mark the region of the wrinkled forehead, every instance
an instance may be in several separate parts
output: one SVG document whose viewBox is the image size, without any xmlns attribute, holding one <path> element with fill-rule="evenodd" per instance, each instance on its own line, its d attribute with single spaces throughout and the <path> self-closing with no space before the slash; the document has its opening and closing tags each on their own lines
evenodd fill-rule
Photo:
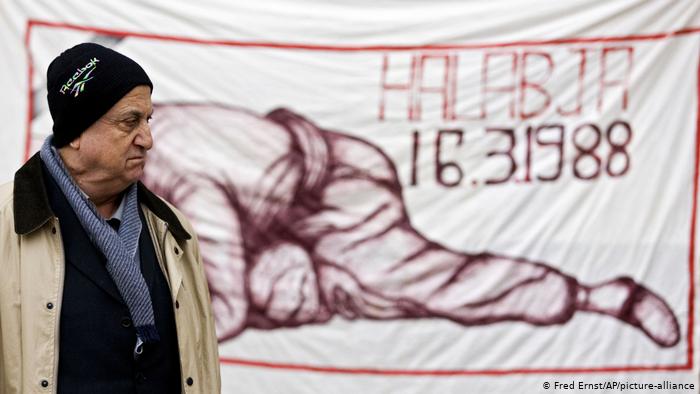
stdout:
<svg viewBox="0 0 700 394">
<path fill-rule="evenodd" d="M 149 87 L 141 85 L 134 88 L 121 99 L 107 112 L 106 116 L 129 117 L 127 116 L 146 117 L 152 115 L 153 111 L 153 107 L 151 99 L 151 91 Z"/>
</svg>

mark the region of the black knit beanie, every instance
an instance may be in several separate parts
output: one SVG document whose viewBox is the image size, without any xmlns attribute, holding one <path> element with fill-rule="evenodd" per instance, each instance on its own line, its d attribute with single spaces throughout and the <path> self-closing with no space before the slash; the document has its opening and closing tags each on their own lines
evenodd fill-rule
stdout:
<svg viewBox="0 0 700 394">
<path fill-rule="evenodd" d="M 152 82 L 142 68 L 133 60 L 113 50 L 94 43 L 83 43 L 66 50 L 51 62 L 47 71 L 47 98 L 50 112 L 54 122 L 53 129 L 53 144 L 57 147 L 65 146 L 79 136 L 136 86 L 146 85 L 153 89 Z"/>
</svg>

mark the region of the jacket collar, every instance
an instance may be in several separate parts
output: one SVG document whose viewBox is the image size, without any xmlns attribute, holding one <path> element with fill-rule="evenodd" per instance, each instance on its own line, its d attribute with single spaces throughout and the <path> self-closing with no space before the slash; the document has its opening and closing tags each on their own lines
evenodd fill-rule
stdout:
<svg viewBox="0 0 700 394">
<path fill-rule="evenodd" d="M 13 199 L 13 210 L 15 221 L 15 232 L 19 235 L 25 235 L 36 230 L 54 216 L 49 204 L 42 169 L 41 157 L 36 153 L 15 173 Z M 145 204 L 157 217 L 168 223 L 168 228 L 175 238 L 179 240 L 187 240 L 191 238 L 190 234 L 183 227 L 173 210 L 157 196 L 145 187 L 142 183 L 138 181 L 137 186 L 139 202 Z"/>
</svg>

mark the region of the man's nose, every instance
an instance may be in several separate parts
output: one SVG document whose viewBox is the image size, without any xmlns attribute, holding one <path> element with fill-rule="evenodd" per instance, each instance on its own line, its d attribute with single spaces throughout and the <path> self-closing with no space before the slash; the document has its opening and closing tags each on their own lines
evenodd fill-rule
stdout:
<svg viewBox="0 0 700 394">
<path fill-rule="evenodd" d="M 144 122 L 139 131 L 134 141 L 136 145 L 145 149 L 146 150 L 150 150 L 153 145 L 153 140 L 149 123 Z"/>
</svg>

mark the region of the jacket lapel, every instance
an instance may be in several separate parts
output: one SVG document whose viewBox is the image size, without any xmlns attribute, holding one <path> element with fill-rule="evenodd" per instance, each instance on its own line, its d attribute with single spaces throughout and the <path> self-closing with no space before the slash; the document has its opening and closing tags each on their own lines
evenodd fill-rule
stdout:
<svg viewBox="0 0 700 394">
<path fill-rule="evenodd" d="M 182 273 L 179 267 L 180 257 L 184 254 L 180 252 L 176 254 L 172 252 L 175 248 L 179 246 L 176 239 L 168 229 L 169 225 L 153 212 L 148 209 L 143 209 L 146 224 L 145 228 L 147 228 L 154 241 L 155 249 L 158 261 L 167 281 L 174 299 L 176 299 L 182 283 Z"/>
<path fill-rule="evenodd" d="M 69 232 L 62 231 L 62 236 L 64 237 L 65 253 L 66 262 L 74 267 L 96 285 L 122 304 L 125 304 L 113 280 L 106 269 L 105 262 L 105 258 L 91 243 L 81 226 L 80 230 Z M 61 225 L 62 229 L 65 226 Z"/>
<path fill-rule="evenodd" d="M 42 163 L 38 151 L 15 173 L 13 199 L 13 213 L 15 220 L 15 232 L 18 234 L 27 234 L 39 228 L 50 219 L 53 215 L 48 202 L 42 167 Z"/>
</svg>

